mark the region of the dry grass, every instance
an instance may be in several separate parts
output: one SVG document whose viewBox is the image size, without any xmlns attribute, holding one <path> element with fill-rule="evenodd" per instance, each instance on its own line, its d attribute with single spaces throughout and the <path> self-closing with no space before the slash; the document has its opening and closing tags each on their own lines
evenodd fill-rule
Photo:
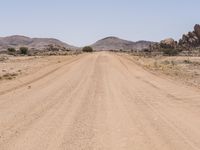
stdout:
<svg viewBox="0 0 200 150">
<path fill-rule="evenodd" d="M 171 57 L 158 56 L 156 57 L 142 57 L 129 55 L 128 57 L 138 64 L 151 71 L 158 72 L 156 73 L 161 73 L 168 76 L 175 78 L 177 80 L 185 81 L 183 82 L 200 88 L 200 57 L 179 57 L 181 56 Z"/>
</svg>

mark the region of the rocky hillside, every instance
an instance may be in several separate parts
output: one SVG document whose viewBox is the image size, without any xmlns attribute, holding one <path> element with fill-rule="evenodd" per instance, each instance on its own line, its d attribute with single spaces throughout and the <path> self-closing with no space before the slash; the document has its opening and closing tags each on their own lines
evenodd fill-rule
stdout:
<svg viewBox="0 0 200 150">
<path fill-rule="evenodd" d="M 14 36 L 4 37 L 0 37 L 0 50 L 7 50 L 7 48 L 11 47 L 18 48 L 24 46 L 29 48 L 30 49 L 44 50 L 45 49 L 49 47 L 49 45 L 55 45 L 61 47 L 63 47 L 70 50 L 76 49 L 76 47 L 69 45 L 56 39 L 48 38 L 31 38 L 23 36 L 16 35 Z"/>
<path fill-rule="evenodd" d="M 134 42 L 125 40 L 115 37 L 109 37 L 102 39 L 91 45 L 91 46 L 93 49 L 98 51 L 103 50 L 128 50 L 126 51 L 135 50 L 140 50 L 150 47 L 148 46 L 152 44 L 152 42 L 146 41 L 142 41 Z"/>
</svg>

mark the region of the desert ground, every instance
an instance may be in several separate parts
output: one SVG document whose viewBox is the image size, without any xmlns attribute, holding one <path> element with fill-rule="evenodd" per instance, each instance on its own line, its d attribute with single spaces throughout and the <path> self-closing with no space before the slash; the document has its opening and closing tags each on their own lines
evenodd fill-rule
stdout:
<svg viewBox="0 0 200 150">
<path fill-rule="evenodd" d="M 200 57 L 180 56 L 175 56 L 171 57 L 161 56 L 152 57 L 146 56 L 137 56 L 130 54 L 126 54 L 128 55 L 121 54 L 124 56 L 128 59 L 139 65 L 145 69 L 152 72 L 153 73 L 161 74 L 162 75 L 166 75 L 165 78 L 170 78 L 181 82 L 185 84 L 199 88 L 200 88 Z M 121 55 L 120 53 L 117 55 Z"/>
<path fill-rule="evenodd" d="M 185 80 L 182 80 L 181 74 L 184 69 L 196 70 L 195 78 L 198 83 L 199 73 L 199 68 L 190 68 L 194 61 L 198 61 L 198 58 L 192 58 L 188 61 L 184 61 L 183 58 L 177 58 L 176 62 L 184 62 L 189 64 L 177 63 L 175 67 L 180 68 L 180 74 L 175 72 L 174 78 L 170 78 L 174 73 L 165 73 L 176 69 L 169 66 L 174 65 L 175 58 L 158 58 L 155 65 L 155 60 L 143 58 L 136 58 L 127 54 L 119 54 L 108 52 L 99 52 L 70 56 L 26 57 L 11 57 L 0 62 L 0 150 L 109 150 L 200 150 L 200 89 L 196 86 L 185 84 Z M 190 72 L 184 76 L 189 80 L 194 78 L 189 78 Z M 164 60 L 164 66 L 160 66 Z"/>
</svg>

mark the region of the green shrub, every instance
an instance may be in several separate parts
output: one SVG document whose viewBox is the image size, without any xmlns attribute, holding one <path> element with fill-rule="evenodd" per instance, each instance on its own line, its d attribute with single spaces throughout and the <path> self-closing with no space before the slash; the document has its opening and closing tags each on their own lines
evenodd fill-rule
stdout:
<svg viewBox="0 0 200 150">
<path fill-rule="evenodd" d="M 17 52 L 16 51 L 16 49 L 14 48 L 8 48 L 7 51 L 11 53 Z"/>
<path fill-rule="evenodd" d="M 93 52 L 93 48 L 89 46 L 87 46 L 83 48 L 82 51 L 85 52 Z"/>
<path fill-rule="evenodd" d="M 175 56 L 179 54 L 179 51 L 176 49 L 164 49 L 162 50 L 164 55 L 171 56 Z"/>
<path fill-rule="evenodd" d="M 27 55 L 28 53 L 28 48 L 26 47 L 20 47 L 20 54 Z"/>
</svg>

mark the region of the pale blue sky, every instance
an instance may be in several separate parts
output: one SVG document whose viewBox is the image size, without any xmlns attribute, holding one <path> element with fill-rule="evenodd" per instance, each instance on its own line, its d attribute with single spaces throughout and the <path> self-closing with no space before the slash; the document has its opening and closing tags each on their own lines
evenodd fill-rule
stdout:
<svg viewBox="0 0 200 150">
<path fill-rule="evenodd" d="M 88 45 L 98 40 L 107 36 L 117 36 L 124 39 L 132 40 L 133 41 L 142 40 L 161 41 L 163 38 L 172 37 L 176 39 L 180 38 L 183 33 L 193 29 L 194 24 L 200 23 L 200 0 L 124 0 L 0 0 L 0 16 L 1 20 L 0 25 L 0 37 L 11 35 L 23 35 L 33 37 L 51 37 L 59 39 L 73 45 L 80 46 Z"/>
</svg>

